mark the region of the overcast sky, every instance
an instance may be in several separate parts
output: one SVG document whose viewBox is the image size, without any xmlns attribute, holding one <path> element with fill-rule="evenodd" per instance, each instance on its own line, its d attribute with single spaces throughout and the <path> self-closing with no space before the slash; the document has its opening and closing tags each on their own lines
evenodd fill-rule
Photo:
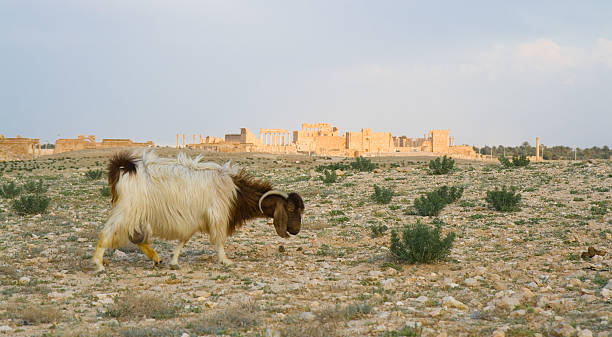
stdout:
<svg viewBox="0 0 612 337">
<path fill-rule="evenodd" d="M 431 129 L 450 129 L 458 144 L 482 145 L 489 144 L 517 145 L 526 140 L 533 144 L 537 135 L 545 145 L 612 146 L 612 1 L 331 1 L 239 1 L 229 0 L 207 1 L 104 0 L 46 1 L 0 0 L 0 135 L 40 138 L 42 142 L 54 142 L 56 138 L 75 138 L 79 134 L 94 134 L 99 138 L 130 138 L 137 141 L 152 140 L 161 145 L 175 144 L 176 132 L 220 136 L 246 127 L 258 135 L 260 127 L 299 130 L 301 123 L 328 122 L 343 132 L 368 128 L 416 138 Z"/>
</svg>

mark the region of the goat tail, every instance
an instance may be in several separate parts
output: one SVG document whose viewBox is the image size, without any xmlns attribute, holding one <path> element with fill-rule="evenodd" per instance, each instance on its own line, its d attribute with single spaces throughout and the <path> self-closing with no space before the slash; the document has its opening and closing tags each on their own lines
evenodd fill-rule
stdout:
<svg viewBox="0 0 612 337">
<path fill-rule="evenodd" d="M 112 156 L 109 162 L 108 167 L 108 182 L 110 189 L 112 197 L 111 201 L 113 205 L 118 201 L 118 195 L 116 187 L 117 184 L 121 175 L 127 173 L 132 174 L 136 174 L 136 163 L 139 158 L 132 153 L 128 151 L 123 151 L 117 153 Z"/>
</svg>

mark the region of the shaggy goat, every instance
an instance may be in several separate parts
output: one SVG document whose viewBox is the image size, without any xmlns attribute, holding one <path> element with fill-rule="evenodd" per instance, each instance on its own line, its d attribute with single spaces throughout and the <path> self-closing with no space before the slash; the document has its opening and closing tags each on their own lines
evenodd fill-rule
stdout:
<svg viewBox="0 0 612 337">
<path fill-rule="evenodd" d="M 200 163 L 201 156 L 191 159 L 181 152 L 176 159 L 159 158 L 152 152 L 144 152 L 141 159 L 130 152 L 121 152 L 112 157 L 108 166 L 108 176 L 113 206 L 108 220 L 100 235 L 93 259 L 99 271 L 104 271 L 103 255 L 106 248 L 119 248 L 130 241 L 139 246 L 145 255 L 159 265 L 161 260 L 149 244 L 149 240 L 153 237 L 180 241 L 173 252 L 170 264 L 171 269 L 179 269 L 178 258 L 185 243 L 197 232 L 207 233 L 216 248 L 219 261 L 224 264 L 231 264 L 224 251 L 224 244 L 227 238 L 248 220 L 261 217 L 271 217 L 278 235 L 285 238 L 299 233 L 301 225 L 301 215 L 304 209 L 302 198 L 296 193 L 286 193 L 274 190 L 269 182 L 257 180 L 243 170 L 226 164 L 222 166 L 215 163 Z"/>
</svg>

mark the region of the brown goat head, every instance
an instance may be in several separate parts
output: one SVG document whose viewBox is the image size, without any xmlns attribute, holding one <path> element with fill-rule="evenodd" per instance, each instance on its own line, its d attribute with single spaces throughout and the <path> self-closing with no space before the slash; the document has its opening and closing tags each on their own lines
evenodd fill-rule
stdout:
<svg viewBox="0 0 612 337">
<path fill-rule="evenodd" d="M 282 195 L 278 194 L 272 194 L 268 196 L 263 200 L 262 205 L 265 214 L 273 217 L 273 222 L 278 235 L 284 238 L 288 238 L 290 234 L 294 235 L 298 234 L 301 228 L 301 216 L 304 210 L 304 204 L 302 198 L 296 193 L 289 193 L 286 198 Z"/>
</svg>

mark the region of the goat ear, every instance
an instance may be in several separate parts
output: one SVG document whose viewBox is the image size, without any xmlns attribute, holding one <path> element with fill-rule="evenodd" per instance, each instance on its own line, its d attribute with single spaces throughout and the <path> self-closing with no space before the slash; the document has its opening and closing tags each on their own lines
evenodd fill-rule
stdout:
<svg viewBox="0 0 612 337">
<path fill-rule="evenodd" d="M 282 202 L 277 202 L 274 213 L 274 217 L 273 222 L 277 233 L 280 237 L 287 238 L 290 236 L 287 232 L 288 215 Z"/>
</svg>

